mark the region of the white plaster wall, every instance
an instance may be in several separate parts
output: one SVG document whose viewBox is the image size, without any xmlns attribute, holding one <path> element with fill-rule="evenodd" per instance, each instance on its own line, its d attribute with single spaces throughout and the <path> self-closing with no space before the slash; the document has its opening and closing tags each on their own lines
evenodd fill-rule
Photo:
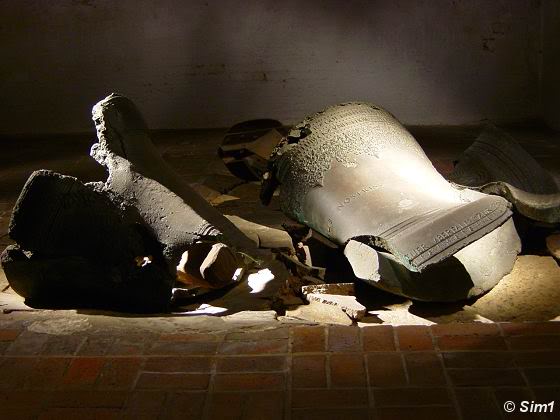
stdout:
<svg viewBox="0 0 560 420">
<path fill-rule="evenodd" d="M 543 4 L 543 66 L 542 83 L 543 105 L 543 112 L 546 122 L 553 128 L 560 130 L 560 1 L 556 0 L 546 0 Z"/>
<path fill-rule="evenodd" d="M 203 0 L 5 0 L 0 2 L 0 92 L 1 98 L 0 133 L 51 133 L 88 131 L 93 128 L 89 115 L 92 104 L 112 91 L 124 92 L 138 103 L 152 128 L 225 127 L 244 119 L 269 116 L 289 123 L 331 104 L 351 100 L 370 100 L 388 109 L 402 121 L 411 124 L 452 124 L 477 122 L 482 119 L 513 120 L 536 116 L 539 111 L 540 34 L 541 4 L 536 0 L 324 0 L 263 0 L 257 1 Z"/>
</svg>

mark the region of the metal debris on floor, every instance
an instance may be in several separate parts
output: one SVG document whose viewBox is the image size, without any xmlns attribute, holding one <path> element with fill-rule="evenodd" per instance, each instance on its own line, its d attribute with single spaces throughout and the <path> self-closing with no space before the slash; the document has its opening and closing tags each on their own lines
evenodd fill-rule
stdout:
<svg viewBox="0 0 560 420">
<path fill-rule="evenodd" d="M 11 215 L 9 234 L 14 241 L 2 254 L 1 303 L 5 312 L 27 310 L 85 308 L 166 313 L 171 316 L 208 317 L 271 312 L 282 322 L 318 322 L 343 325 L 380 323 L 427 324 L 455 321 L 549 320 L 560 315 L 560 270 L 555 259 L 533 254 L 558 256 L 557 182 L 512 139 L 495 128 L 488 128 L 459 159 L 453 171 L 447 170 L 448 183 L 436 170 L 413 136 L 392 116 L 377 106 L 361 103 L 342 104 L 313 115 L 289 130 L 276 120 L 253 120 L 231 127 L 218 151 L 225 169 L 215 169 L 220 160 L 210 158 L 209 173 L 194 180 L 165 161 L 185 158 L 177 146 L 158 152 L 142 117 L 130 99 L 113 94 L 95 105 L 93 113 L 99 139 L 90 154 L 110 172 L 106 182 L 86 182 L 48 170 L 37 170 L 28 178 Z M 499 152 L 485 153 L 492 145 L 501 147 Z M 259 199 L 271 204 L 272 209 L 260 206 Z M 509 164 L 502 165 L 501 155 L 507 156 Z M 446 160 L 437 160 L 439 166 L 447 168 Z"/>
</svg>

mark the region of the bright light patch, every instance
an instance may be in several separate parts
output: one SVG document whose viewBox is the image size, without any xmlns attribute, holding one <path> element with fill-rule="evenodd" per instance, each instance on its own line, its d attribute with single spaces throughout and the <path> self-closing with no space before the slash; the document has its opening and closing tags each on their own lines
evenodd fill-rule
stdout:
<svg viewBox="0 0 560 420">
<path fill-rule="evenodd" d="M 233 281 L 237 281 L 240 276 L 241 276 L 243 269 L 241 268 L 237 268 L 232 277 L 232 278 Z"/>
<path fill-rule="evenodd" d="M 248 275 L 248 286 L 252 289 L 250 293 L 253 294 L 262 292 L 270 281 L 274 279 L 273 273 L 268 269 L 263 269 L 255 273 Z"/>
<path fill-rule="evenodd" d="M 136 265 L 139 267 L 144 267 L 152 263 L 152 256 L 136 256 L 135 259 Z"/>
<path fill-rule="evenodd" d="M 207 304 L 201 304 L 198 308 L 194 310 L 189 312 L 189 314 L 195 315 L 200 314 L 200 315 L 204 314 L 209 315 L 217 314 L 225 312 L 229 309 L 221 307 L 217 307 Z"/>
</svg>

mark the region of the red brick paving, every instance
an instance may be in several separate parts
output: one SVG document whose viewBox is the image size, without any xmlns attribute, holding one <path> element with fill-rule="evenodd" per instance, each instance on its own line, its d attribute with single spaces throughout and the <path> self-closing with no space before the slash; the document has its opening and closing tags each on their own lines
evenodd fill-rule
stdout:
<svg viewBox="0 0 560 420">
<path fill-rule="evenodd" d="M 324 352 L 326 349 L 326 328 L 319 326 L 300 326 L 292 328 L 292 351 L 297 353 L 302 352 Z"/>
<path fill-rule="evenodd" d="M 367 327 L 362 331 L 363 347 L 364 351 L 391 351 L 395 350 L 394 328 L 390 326 L 380 325 L 381 326 Z"/>
<path fill-rule="evenodd" d="M 101 371 L 101 369 L 105 363 L 105 359 L 90 357 L 81 357 L 79 358 L 74 358 L 71 362 L 62 381 L 65 386 L 72 387 L 88 386 L 94 384 Z"/>
<path fill-rule="evenodd" d="M 400 326 L 395 328 L 397 335 L 398 344 L 400 350 L 404 351 L 425 350 L 429 350 L 433 349 L 433 339 L 430 333 L 430 328 L 426 326 Z M 391 351 L 391 348 L 387 349 Z"/>
<path fill-rule="evenodd" d="M 323 354 L 319 355 L 296 355 L 292 356 L 292 366 L 291 370 L 292 378 L 292 388 L 327 388 L 327 357 Z"/>
<path fill-rule="evenodd" d="M 554 400 L 556 412 L 540 415 L 514 413 L 520 418 L 560 418 L 560 322 L 543 323 L 465 324 L 394 327 L 293 326 L 254 332 L 234 332 L 227 334 L 166 334 L 147 337 L 137 335 L 113 336 L 55 336 L 14 329 L 0 329 L 0 341 L 6 344 L 0 354 L 0 419 L 15 419 L 155 419 L 373 419 L 484 419 L 505 418 L 503 405 L 506 401 L 546 403 Z"/>
<path fill-rule="evenodd" d="M 331 354 L 329 358 L 330 372 L 330 385 L 334 388 L 345 388 L 349 387 L 354 388 L 362 388 L 367 387 L 367 380 L 364 357 L 361 353 L 355 354 L 352 353 L 348 354 L 343 353 Z"/>
<path fill-rule="evenodd" d="M 12 341 L 16 339 L 20 333 L 21 332 L 20 330 L 12 329 L 0 329 L 0 342 L 7 341 Z"/>
</svg>

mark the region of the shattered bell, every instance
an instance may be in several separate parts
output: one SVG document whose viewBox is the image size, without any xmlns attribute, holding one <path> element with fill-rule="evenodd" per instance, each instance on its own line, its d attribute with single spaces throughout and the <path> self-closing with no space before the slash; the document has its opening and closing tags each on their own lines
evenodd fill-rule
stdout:
<svg viewBox="0 0 560 420">
<path fill-rule="evenodd" d="M 345 248 L 345 253 L 357 276 L 385 290 L 416 299 L 434 301 L 453 301 L 477 295 L 492 288 L 504 275 L 510 272 L 521 247 L 512 219 L 511 204 L 504 198 L 465 188 L 457 188 L 439 174 L 414 138 L 390 113 L 372 104 L 355 102 L 333 106 L 307 118 L 295 126 L 276 148 L 269 161 L 269 169 L 263 176 L 262 201 L 267 203 L 279 185 L 282 209 L 288 216 L 310 227 Z"/>
</svg>

